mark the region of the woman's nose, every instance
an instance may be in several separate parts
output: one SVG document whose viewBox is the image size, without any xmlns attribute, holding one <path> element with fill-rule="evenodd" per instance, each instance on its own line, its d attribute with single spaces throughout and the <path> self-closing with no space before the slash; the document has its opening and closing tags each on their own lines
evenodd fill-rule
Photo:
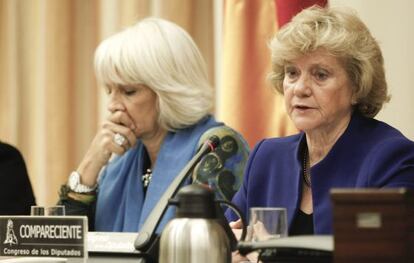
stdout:
<svg viewBox="0 0 414 263">
<path fill-rule="evenodd" d="M 107 108 L 111 113 L 113 113 L 117 111 L 125 111 L 125 107 L 122 102 L 118 99 L 116 95 L 112 95 L 109 100 Z"/>
<path fill-rule="evenodd" d="M 297 82 L 295 84 L 294 91 L 294 95 L 299 96 L 310 96 L 311 94 L 311 81 L 310 77 L 305 74 L 301 75 Z"/>
</svg>

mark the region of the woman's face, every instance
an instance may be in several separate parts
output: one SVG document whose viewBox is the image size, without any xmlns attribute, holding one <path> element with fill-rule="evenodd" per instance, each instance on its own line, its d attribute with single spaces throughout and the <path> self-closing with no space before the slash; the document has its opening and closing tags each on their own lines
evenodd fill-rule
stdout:
<svg viewBox="0 0 414 263">
<path fill-rule="evenodd" d="M 341 125 L 346 125 L 350 118 L 352 111 L 352 85 L 344 68 L 339 60 L 324 50 L 318 50 L 287 63 L 285 67 L 285 76 L 283 82 L 285 104 L 289 115 L 297 128 L 305 132 L 320 131 L 328 131 L 336 128 Z"/>
<path fill-rule="evenodd" d="M 115 113 L 119 114 L 120 110 L 122 116 L 118 118 L 120 123 L 119 124 L 129 127 L 132 127 L 126 123 L 133 123 L 135 128 L 133 131 L 138 139 L 149 139 L 158 134 L 161 130 L 158 124 L 157 96 L 151 89 L 144 85 L 116 85 L 107 87 L 107 92 L 109 96 L 108 110 L 113 114 Z"/>
</svg>

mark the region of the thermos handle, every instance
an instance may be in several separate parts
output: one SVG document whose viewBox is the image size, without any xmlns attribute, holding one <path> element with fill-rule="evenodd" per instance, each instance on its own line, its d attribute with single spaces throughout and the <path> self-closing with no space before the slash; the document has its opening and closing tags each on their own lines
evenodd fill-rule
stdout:
<svg viewBox="0 0 414 263">
<path fill-rule="evenodd" d="M 233 203 L 223 200 L 216 200 L 216 208 L 217 212 L 216 214 L 218 218 L 217 219 L 224 229 L 230 240 L 232 252 L 233 251 L 237 250 L 237 244 L 238 242 L 234 234 L 227 221 L 221 208 L 222 203 L 223 204 L 227 206 L 233 210 L 239 217 L 241 219 L 242 225 L 242 233 L 239 241 L 244 241 L 247 233 L 247 227 L 245 218 L 237 206 L 236 207 Z"/>
</svg>

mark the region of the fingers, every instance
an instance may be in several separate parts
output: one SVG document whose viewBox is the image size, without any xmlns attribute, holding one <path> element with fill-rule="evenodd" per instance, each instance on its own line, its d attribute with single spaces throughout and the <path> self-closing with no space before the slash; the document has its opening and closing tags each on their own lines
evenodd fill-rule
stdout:
<svg viewBox="0 0 414 263">
<path fill-rule="evenodd" d="M 108 120 L 109 121 L 118 125 L 126 127 L 132 130 L 136 130 L 134 129 L 136 128 L 134 123 L 127 113 L 123 111 L 115 111 L 115 112 L 109 115 Z"/>
<path fill-rule="evenodd" d="M 119 155 L 121 155 L 127 150 L 127 146 L 125 144 L 128 142 L 124 142 L 123 145 L 118 145 L 115 140 L 115 136 L 116 132 L 113 132 L 112 129 L 108 128 L 108 124 L 105 124 L 97 136 L 96 140 L 97 142 L 98 147 L 97 148 L 103 152 L 110 154 L 115 153 Z M 120 136 L 123 136 L 122 133 L 119 133 Z"/>
<path fill-rule="evenodd" d="M 249 262 L 249 259 L 247 257 L 243 256 L 238 252 L 240 251 L 234 251 L 236 252 L 232 252 L 232 263 L 236 263 Z M 251 261 L 254 262 L 258 262 L 256 261 Z"/>
<path fill-rule="evenodd" d="M 230 222 L 229 224 L 230 228 L 235 229 L 241 229 L 243 226 L 241 219 L 238 219 L 240 220 Z"/>
<path fill-rule="evenodd" d="M 103 129 L 107 129 L 113 132 L 113 136 L 118 133 L 127 139 L 126 142 L 120 143 L 115 143 L 115 147 L 118 151 L 118 152 L 122 150 L 120 147 L 124 148 L 124 150 L 128 150 L 131 147 L 135 145 L 136 141 L 136 136 L 134 132 L 136 128 L 134 123 L 131 118 L 126 112 L 122 111 L 115 111 L 108 116 L 107 121 L 103 125 Z"/>
<path fill-rule="evenodd" d="M 136 141 L 137 140 L 134 132 L 129 128 L 111 123 L 106 123 L 104 126 L 112 132 L 112 136 L 113 142 L 115 146 L 122 147 L 126 150 L 130 148 L 135 145 Z M 118 144 L 116 138 L 124 138 L 124 139 L 121 144 L 121 140 L 118 140 Z"/>
<path fill-rule="evenodd" d="M 91 178 L 90 181 L 96 180 L 97 175 L 101 169 L 109 160 L 113 153 L 120 155 L 124 154 L 128 150 L 136 144 L 135 127 L 131 118 L 125 112 L 116 112 L 109 117 L 102 124 L 94 138 L 85 155 L 83 160 L 78 168 L 78 172 L 81 172 L 85 178 Z"/>
<path fill-rule="evenodd" d="M 104 148 L 111 152 L 121 155 L 124 153 L 136 144 L 136 139 L 135 135 L 131 129 L 111 123 L 106 123 L 103 129 L 104 133 L 102 137 L 103 137 L 103 148 Z"/>
<path fill-rule="evenodd" d="M 237 229 L 233 228 L 232 231 L 234 235 L 237 240 L 240 240 L 242 234 L 242 230 L 241 229 Z"/>
</svg>

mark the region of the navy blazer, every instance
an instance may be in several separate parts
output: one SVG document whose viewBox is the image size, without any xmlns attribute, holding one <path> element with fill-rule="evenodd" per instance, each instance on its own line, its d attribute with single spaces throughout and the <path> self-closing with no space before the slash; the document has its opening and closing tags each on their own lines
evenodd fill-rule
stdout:
<svg viewBox="0 0 414 263">
<path fill-rule="evenodd" d="M 402 135 L 398 130 L 382 122 L 354 113 L 346 130 L 334 145 L 325 158 L 311 168 L 311 177 L 313 205 L 314 234 L 332 234 L 332 207 L 330 197 L 330 189 L 336 187 L 347 188 L 380 187 L 401 187 L 414 188 L 414 143 Z M 303 147 L 306 143 L 304 132 L 290 137 L 266 139 L 258 143 L 250 155 L 246 169 L 243 185 L 233 198 L 233 202 L 239 207 L 247 218 L 250 207 L 260 206 L 271 207 L 287 207 L 289 226 L 290 226 L 296 213 L 300 206 L 302 182 Z M 229 210 L 226 214 L 228 219 L 233 221 L 237 219 L 236 215 Z"/>
</svg>

